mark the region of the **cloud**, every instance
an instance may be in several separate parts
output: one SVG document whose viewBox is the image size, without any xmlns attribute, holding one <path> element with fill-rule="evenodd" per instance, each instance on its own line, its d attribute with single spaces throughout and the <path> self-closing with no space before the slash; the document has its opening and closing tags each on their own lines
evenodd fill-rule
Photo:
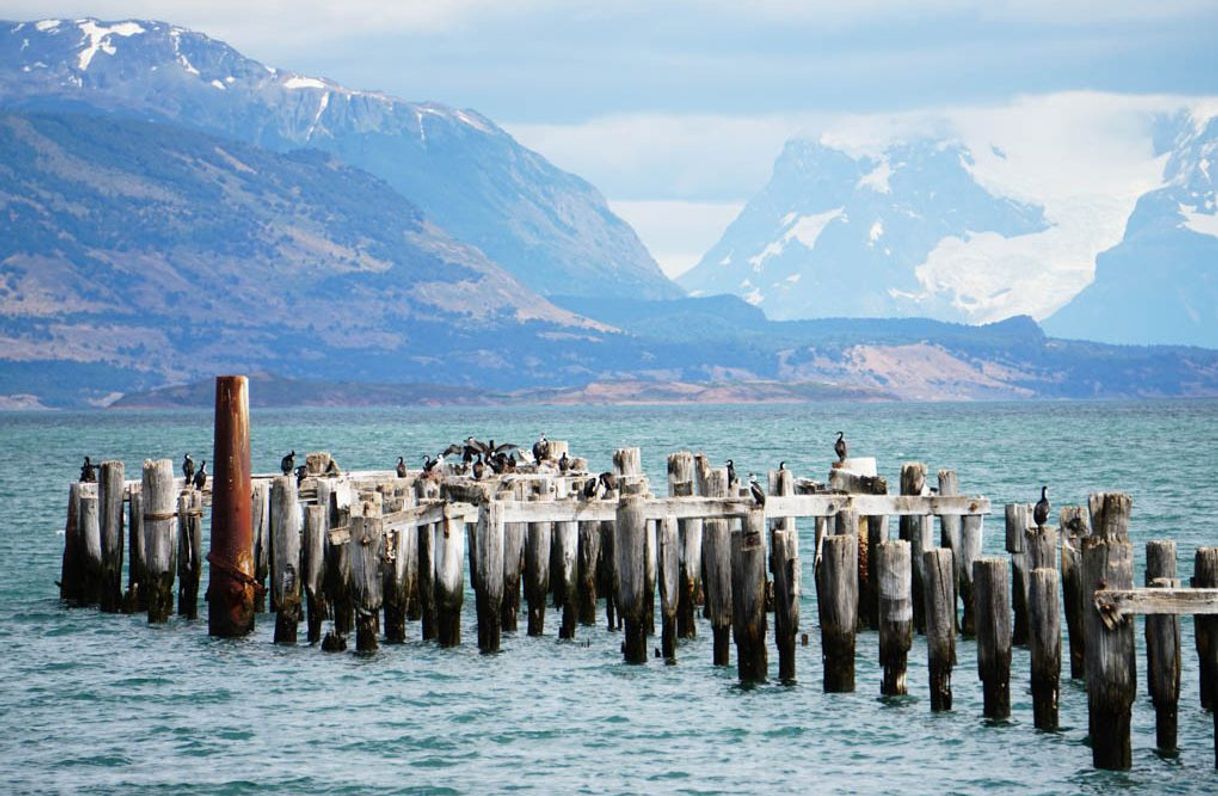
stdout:
<svg viewBox="0 0 1218 796">
<path fill-rule="evenodd" d="M 737 202 L 637 201 L 610 201 L 610 209 L 631 224 L 667 276 L 675 278 L 693 266 L 718 239 L 728 224 L 739 214 L 744 204 Z"/>
</svg>

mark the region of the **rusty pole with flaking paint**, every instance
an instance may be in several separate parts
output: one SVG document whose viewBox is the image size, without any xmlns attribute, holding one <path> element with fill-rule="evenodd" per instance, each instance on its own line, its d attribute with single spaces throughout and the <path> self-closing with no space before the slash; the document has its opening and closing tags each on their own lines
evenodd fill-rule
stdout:
<svg viewBox="0 0 1218 796">
<path fill-rule="evenodd" d="M 209 635 L 224 637 L 245 636 L 254 629 L 254 601 L 255 593 L 251 499 L 251 467 L 249 421 L 248 383 L 246 376 L 217 376 L 216 383 L 213 466 L 212 521 L 209 561 L 210 577 L 208 595 Z"/>
</svg>

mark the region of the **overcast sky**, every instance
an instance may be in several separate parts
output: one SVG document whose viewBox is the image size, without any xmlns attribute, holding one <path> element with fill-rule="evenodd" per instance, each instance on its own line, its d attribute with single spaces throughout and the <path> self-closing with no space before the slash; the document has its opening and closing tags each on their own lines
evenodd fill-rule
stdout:
<svg viewBox="0 0 1218 796">
<path fill-rule="evenodd" d="M 704 0 L 585 2 L 566 0 L 347 0 L 337 3 L 272 0 L 98 0 L 91 2 L 0 0 L 0 17 L 17 20 L 49 17 L 156 18 L 187 26 L 225 40 L 256 60 L 301 72 L 325 76 L 356 88 L 382 90 L 412 100 L 429 99 L 481 111 L 559 164 L 589 178 L 636 227 L 668 271 L 688 267 L 715 239 L 739 206 L 763 185 L 782 141 L 795 134 L 820 135 L 850 119 L 870 119 L 993 108 L 1002 113 L 1025 98 L 1081 91 L 1122 97 L 1218 95 L 1218 2 L 1029 0 L 968 3 L 951 0 L 821 2 Z"/>
</svg>

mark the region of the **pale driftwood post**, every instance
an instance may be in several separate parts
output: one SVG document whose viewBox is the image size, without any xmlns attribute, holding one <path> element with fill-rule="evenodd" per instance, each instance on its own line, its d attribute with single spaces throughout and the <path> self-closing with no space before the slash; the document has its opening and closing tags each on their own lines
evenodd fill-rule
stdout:
<svg viewBox="0 0 1218 796">
<path fill-rule="evenodd" d="M 647 661 L 647 649 L 645 620 L 646 542 L 645 536 L 647 532 L 643 497 L 634 495 L 625 495 L 620 498 L 616 513 L 614 548 L 615 562 L 614 566 L 616 601 L 625 622 L 624 656 L 626 663 L 641 664 Z"/>
<path fill-rule="evenodd" d="M 1214 736 L 1216 765 L 1218 765 L 1218 707 L 1215 703 L 1218 698 L 1218 616 L 1195 616 L 1196 645 L 1200 663 L 1200 678 L 1202 706 L 1213 714 L 1215 732 Z M 1218 547 L 1203 547 L 1196 550 L 1192 583 L 1193 588 L 1218 588 Z"/>
<path fill-rule="evenodd" d="M 143 520 L 145 538 L 146 568 L 148 588 L 148 614 L 150 623 L 162 623 L 168 620 L 173 608 L 173 586 L 176 564 L 177 520 L 173 462 L 168 459 L 145 460 L 142 472 Z"/>
<path fill-rule="evenodd" d="M 779 657 L 779 679 L 786 684 L 796 680 L 796 638 L 798 634 L 800 613 L 799 605 L 801 592 L 800 561 L 795 534 L 788 530 L 776 529 L 771 534 L 770 563 L 774 586 L 775 642 Z"/>
<path fill-rule="evenodd" d="M 961 559 L 956 561 L 957 573 L 957 585 L 963 605 L 963 610 L 960 626 L 961 634 L 969 638 L 975 635 L 974 569 L 973 564 L 980 558 L 983 541 L 983 515 L 974 514 L 962 516 Z"/>
<path fill-rule="evenodd" d="M 499 652 L 501 640 L 502 620 L 501 615 L 505 584 L 504 579 L 505 528 L 502 505 L 492 500 L 480 505 L 477 525 L 475 530 L 476 542 L 472 551 L 474 559 L 471 563 L 471 578 L 476 585 L 476 606 L 478 641 L 479 650 L 483 653 Z"/>
<path fill-rule="evenodd" d="M 852 507 L 838 511 L 834 518 L 833 535 L 850 535 L 856 537 L 856 549 L 858 548 L 860 519 L 858 513 Z M 863 558 L 865 553 L 860 550 L 856 555 L 856 575 L 855 580 L 856 588 L 860 594 L 866 578 L 867 561 Z M 861 626 L 857 601 L 856 608 L 855 621 L 856 629 Z"/>
<path fill-rule="evenodd" d="M 676 643 L 677 631 L 676 622 L 680 596 L 680 551 L 678 521 L 672 517 L 665 517 L 658 525 L 658 541 L 659 586 L 662 622 L 662 653 L 666 660 L 674 662 L 676 658 Z"/>
<path fill-rule="evenodd" d="M 306 507 L 302 568 L 307 612 L 307 639 L 310 644 L 320 642 L 322 622 L 328 613 L 324 593 L 322 589 L 325 577 L 325 554 L 326 536 L 328 532 L 328 506 L 318 505 L 311 505 Z"/>
<path fill-rule="evenodd" d="M 923 555 L 926 578 L 924 585 L 927 624 L 926 637 L 928 652 L 929 686 L 932 712 L 945 711 L 952 709 L 951 675 L 955 659 L 956 589 L 957 576 L 952 551 L 942 548 L 926 551 Z"/>
<path fill-rule="evenodd" d="M 908 652 L 912 643 L 913 630 L 912 623 L 910 546 L 908 542 L 898 540 L 880 544 L 873 552 L 874 566 L 872 570 L 878 581 L 879 621 L 879 659 L 883 672 L 881 693 L 886 696 L 898 696 L 907 694 L 906 677 Z"/>
<path fill-rule="evenodd" d="M 301 617 L 300 570 L 300 514 L 295 476 L 276 476 L 273 481 L 271 493 L 271 522 L 272 556 L 271 567 L 272 603 L 277 606 L 274 643 L 296 644 L 298 625 Z"/>
<path fill-rule="evenodd" d="M 1061 558 L 1060 562 L 1064 609 L 1069 643 L 1070 675 L 1071 679 L 1083 679 L 1085 675 L 1085 642 L 1083 626 L 1084 595 L 1083 590 L 1081 552 L 1082 540 L 1090 533 L 1089 514 L 1083 507 L 1068 506 L 1060 509 L 1060 524 L 1062 531 Z"/>
<path fill-rule="evenodd" d="M 179 532 L 177 556 L 178 591 L 178 614 L 188 619 L 196 619 L 198 615 L 198 594 L 202 568 L 202 531 L 203 495 L 200 490 L 190 488 L 179 495 L 178 504 L 179 512 Z"/>
<path fill-rule="evenodd" d="M 78 513 L 82 554 L 81 603 L 87 605 L 98 604 L 102 587 L 102 548 L 100 528 L 100 502 L 95 485 L 89 485 L 93 488 L 81 492 Z"/>
<path fill-rule="evenodd" d="M 702 588 L 701 581 L 703 522 L 701 518 L 680 519 L 678 527 L 679 549 L 679 596 L 677 612 L 677 635 L 681 638 L 696 638 L 695 612 Z M 668 456 L 668 475 L 669 495 L 675 497 L 692 496 L 694 492 L 694 457 L 690 451 L 681 451 Z"/>
<path fill-rule="evenodd" d="M 761 682 L 766 679 L 768 665 L 766 643 L 766 597 L 765 508 L 752 507 L 744 520 L 743 528 L 731 532 L 733 620 L 733 633 L 737 651 L 738 677 L 742 683 Z"/>
<path fill-rule="evenodd" d="M 978 674 L 983 684 L 984 716 L 990 719 L 1007 719 L 1010 714 L 1010 692 L 1009 685 L 1012 642 L 1011 627 L 1010 598 L 1006 562 L 999 558 L 982 558 L 974 562 L 974 594 L 977 644 Z"/>
<path fill-rule="evenodd" d="M 521 584 L 524 565 L 524 551 L 527 523 L 505 523 L 504 534 L 504 594 L 501 606 L 501 630 L 512 632 L 517 631 L 521 596 Z M 519 500 L 525 499 L 524 482 L 518 482 L 514 489 L 514 499 Z"/>
<path fill-rule="evenodd" d="M 254 542 L 254 579 L 262 588 L 255 589 L 255 612 L 260 613 L 266 611 L 266 584 L 270 570 L 270 512 L 269 508 L 270 482 L 266 480 L 259 480 L 251 484 L 251 517 Z"/>
<path fill-rule="evenodd" d="M 326 537 L 325 587 L 327 599 L 333 618 L 335 636 L 344 641 L 338 646 L 345 649 L 345 640 L 354 630 L 354 603 L 352 595 L 352 546 L 350 542 L 350 510 L 334 506 L 331 512 L 331 528 Z"/>
<path fill-rule="evenodd" d="M 552 540 L 553 522 L 529 522 L 525 542 L 524 587 L 528 613 L 527 632 L 529 636 L 543 636 L 546 605 L 550 582 L 550 556 Z M 553 498 L 548 489 L 548 485 L 543 482 L 539 487 L 539 491 L 530 496 L 531 501 L 551 502 Z"/>
<path fill-rule="evenodd" d="M 900 538 L 910 543 L 912 561 L 911 572 L 911 596 L 913 603 L 913 621 L 915 630 L 919 633 L 923 633 L 925 629 L 923 582 L 922 554 L 933 546 L 927 525 L 927 517 L 903 515 L 900 519 Z M 902 495 L 921 495 L 925 491 L 927 468 L 924 463 L 915 462 L 902 463 L 900 477 L 900 491 Z"/>
<path fill-rule="evenodd" d="M 407 543 L 414 541 L 413 551 L 417 551 L 417 539 L 410 539 L 404 528 L 383 529 L 384 561 L 382 568 L 383 582 L 382 586 L 383 630 L 386 643 L 396 644 L 404 643 L 406 636 L 406 619 L 409 590 L 407 572 L 412 556 L 407 550 Z M 402 500 L 403 508 L 413 504 L 413 495 L 408 495 Z"/>
<path fill-rule="evenodd" d="M 446 519 L 438 524 L 441 530 L 435 541 L 435 597 L 437 632 L 437 641 L 441 647 L 453 647 L 460 643 L 460 623 L 464 594 L 465 544 L 466 535 L 457 528 L 451 527 L 452 520 Z M 545 596 L 543 592 L 542 604 Z"/>
<path fill-rule="evenodd" d="M 1010 503 L 1005 505 L 1005 529 L 1006 551 L 1010 554 L 1013 590 L 1012 595 L 1014 622 L 1013 627 L 1013 644 L 1022 646 L 1028 643 L 1028 573 L 1034 568 L 1029 561 L 1025 536 L 1029 525 L 1028 503 Z"/>
<path fill-rule="evenodd" d="M 98 486 L 99 492 L 99 521 L 101 557 L 99 602 L 101 612 L 116 613 L 122 610 L 122 575 L 124 544 L 123 509 L 124 495 L 124 466 L 122 461 L 108 460 L 101 463 Z"/>
<path fill-rule="evenodd" d="M 79 520 L 80 500 L 84 484 L 73 481 L 69 486 L 69 494 L 65 526 L 65 537 L 60 580 L 60 598 L 72 602 L 80 602 L 83 572 L 83 563 L 82 559 L 83 545 Z"/>
<path fill-rule="evenodd" d="M 1061 661 L 1061 648 L 1059 590 L 1059 574 L 1055 567 L 1040 566 L 1031 569 L 1028 594 L 1029 645 L 1031 664 L 1031 688 L 1033 699 L 1034 723 L 1037 729 L 1054 732 L 1058 727 L 1058 709 Z"/>
<path fill-rule="evenodd" d="M 597 585 L 597 574 L 601 553 L 601 544 L 600 523 L 595 521 L 580 521 L 579 526 L 579 551 L 577 576 L 579 595 L 579 623 L 589 626 L 595 625 L 598 594 Z"/>
<path fill-rule="evenodd" d="M 379 516 L 366 516 L 362 510 L 358 515 L 354 512 L 350 519 L 350 537 L 351 585 L 355 604 L 356 622 L 356 649 L 360 652 L 374 652 L 378 649 L 379 616 L 383 600 L 383 580 L 381 572 L 381 562 L 383 554 L 383 519 Z M 278 537 L 275 548 L 278 553 Z"/>
<path fill-rule="evenodd" d="M 713 632 L 713 665 L 728 666 L 730 658 L 730 635 L 733 602 L 732 597 L 730 523 L 728 519 L 706 518 L 703 525 L 704 592 Z M 726 497 L 728 493 L 727 474 L 725 468 L 711 470 L 707 478 L 705 494 L 710 497 Z"/>
<path fill-rule="evenodd" d="M 857 561 L 857 534 L 842 534 L 825 537 L 822 543 L 822 557 L 817 575 L 818 603 L 821 627 L 824 674 L 824 691 L 830 693 L 850 692 L 854 690 L 856 621 L 858 598 Z"/>
<path fill-rule="evenodd" d="M 961 535 L 961 520 L 959 515 L 939 515 L 940 531 L 940 546 L 951 550 L 954 559 L 960 557 Z M 959 481 L 957 473 L 954 469 L 940 469 L 937 474 L 938 482 L 938 494 L 943 497 L 950 497 L 959 495 Z"/>
<path fill-rule="evenodd" d="M 579 536 L 579 524 L 573 521 L 554 522 L 552 542 L 552 548 L 558 552 L 551 557 L 557 568 L 552 567 L 550 574 L 558 607 L 561 611 L 559 638 L 572 640 L 575 636 L 578 598 L 577 581 L 577 563 Z"/>
<path fill-rule="evenodd" d="M 1119 620 L 1110 628 L 1094 604 L 1092 595 L 1099 589 L 1130 589 L 1133 585 L 1132 547 L 1128 541 L 1128 525 L 1132 502 L 1128 495 L 1117 493 L 1099 493 L 1088 496 L 1093 535 L 1084 539 L 1082 553 L 1082 573 L 1085 597 L 1084 622 L 1086 669 L 1090 731 L 1094 766 L 1101 769 L 1126 770 L 1131 766 L 1130 721 L 1136 686 L 1136 662 L 1133 623 L 1128 617 Z"/>
<path fill-rule="evenodd" d="M 124 597 L 124 613 L 147 612 L 147 589 L 145 585 L 146 573 L 143 522 L 142 491 L 139 484 L 134 484 L 129 488 L 128 507 L 128 582 L 127 591 Z"/>
<path fill-rule="evenodd" d="M 1181 650 L 1179 617 L 1174 615 L 1147 615 L 1145 622 L 1148 690 L 1156 710 L 1156 741 L 1159 752 L 1174 753 L 1177 748 L 1178 705 L 1181 675 Z M 1176 542 L 1171 540 L 1147 541 L 1145 581 L 1147 587 L 1178 587 L 1176 560 Z"/>
</svg>

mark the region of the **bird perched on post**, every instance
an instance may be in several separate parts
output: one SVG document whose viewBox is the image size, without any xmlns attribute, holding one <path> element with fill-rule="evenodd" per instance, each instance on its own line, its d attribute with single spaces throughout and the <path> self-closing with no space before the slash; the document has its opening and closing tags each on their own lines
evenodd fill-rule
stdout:
<svg viewBox="0 0 1218 796">
<path fill-rule="evenodd" d="M 835 453 L 838 457 L 840 463 L 846 460 L 848 451 L 847 444 L 844 439 L 844 433 L 840 430 L 837 434 L 837 439 L 834 446 Z"/>
<path fill-rule="evenodd" d="M 582 491 L 582 495 L 583 499 L 588 500 L 594 499 L 597 495 L 599 483 L 599 478 L 589 478 L 584 484 Z"/>
<path fill-rule="evenodd" d="M 619 487 L 618 477 L 610 471 L 600 473 L 598 480 L 606 493 L 617 491 Z"/>
<path fill-rule="evenodd" d="M 193 475 L 192 481 L 195 488 L 201 491 L 204 489 L 207 479 L 206 464 L 206 460 L 203 459 L 197 471 Z"/>
<path fill-rule="evenodd" d="M 185 453 L 182 465 L 182 471 L 185 481 L 185 483 L 188 487 L 193 481 L 195 470 L 195 464 L 193 459 L 189 453 Z"/>
<path fill-rule="evenodd" d="M 565 450 L 559 460 L 558 465 L 560 473 L 567 473 L 571 466 L 571 462 L 566 451 Z"/>
<path fill-rule="evenodd" d="M 473 476 L 475 480 L 481 480 L 484 474 L 486 465 L 485 465 L 480 455 L 477 461 L 473 464 L 472 469 Z"/>
<path fill-rule="evenodd" d="M 749 486 L 750 492 L 755 503 L 760 506 L 764 507 L 766 495 L 764 491 L 758 482 L 754 473 L 749 473 Z"/>
<path fill-rule="evenodd" d="M 92 464 L 89 456 L 85 456 L 80 473 L 79 481 L 82 483 L 93 483 L 97 481 L 96 467 Z"/>
<path fill-rule="evenodd" d="M 295 452 L 294 448 L 290 453 L 284 456 L 281 460 L 281 471 L 283 475 L 291 475 L 295 466 Z"/>
<path fill-rule="evenodd" d="M 433 458 L 427 454 L 423 454 L 422 471 L 425 475 L 431 473 L 439 462 L 442 457 Z"/>
<path fill-rule="evenodd" d="M 396 469 L 396 476 L 399 478 L 403 478 L 407 477 L 407 468 L 404 462 L 404 457 L 399 456 L 397 460 Z"/>
<path fill-rule="evenodd" d="M 545 435 L 543 432 L 539 438 L 532 446 L 532 451 L 535 462 L 539 464 L 544 460 L 549 458 L 550 447 Z"/>
<path fill-rule="evenodd" d="M 1042 486 L 1042 492 L 1040 500 L 1035 504 L 1033 512 L 1033 518 L 1038 528 L 1043 529 L 1048 519 L 1050 511 L 1050 503 L 1047 497 L 1047 486 Z"/>
<path fill-rule="evenodd" d="M 298 486 L 304 481 L 308 474 L 308 469 L 307 465 L 301 465 L 295 468 L 295 472 Z"/>
<path fill-rule="evenodd" d="M 325 476 L 340 476 L 340 470 L 335 460 L 331 458 L 327 465 L 325 472 Z"/>
<path fill-rule="evenodd" d="M 738 479 L 734 465 L 733 459 L 728 459 L 726 462 L 727 476 L 727 481 L 729 489 L 734 485 L 738 483 Z"/>
</svg>

